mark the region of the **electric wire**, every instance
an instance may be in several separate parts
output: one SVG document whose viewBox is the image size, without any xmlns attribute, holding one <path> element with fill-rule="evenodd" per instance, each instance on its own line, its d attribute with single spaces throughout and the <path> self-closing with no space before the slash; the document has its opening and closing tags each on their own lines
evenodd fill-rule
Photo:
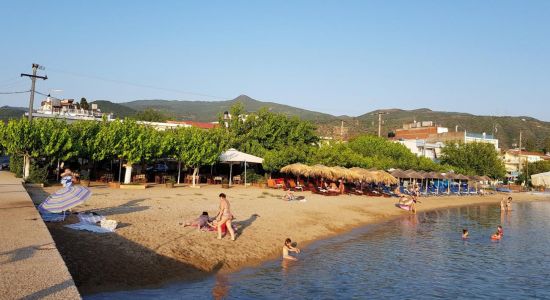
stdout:
<svg viewBox="0 0 550 300">
<path fill-rule="evenodd" d="M 55 73 L 55 72 L 69 75 L 73 76 L 86 78 L 121 84 L 144 88 L 159 90 L 183 94 L 199 96 L 211 98 L 214 100 L 225 100 L 231 97 L 223 97 L 201 93 L 192 92 L 169 88 L 130 82 L 116 79 L 113 79 L 96 76 L 91 75 L 87 75 L 78 73 L 65 71 L 49 67 L 48 70 Z"/>
</svg>

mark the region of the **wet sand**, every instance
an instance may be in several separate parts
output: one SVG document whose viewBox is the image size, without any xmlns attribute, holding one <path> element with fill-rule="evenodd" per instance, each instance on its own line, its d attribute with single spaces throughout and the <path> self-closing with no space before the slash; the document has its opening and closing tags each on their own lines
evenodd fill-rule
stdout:
<svg viewBox="0 0 550 300">
<path fill-rule="evenodd" d="M 220 185 L 192 188 L 187 186 L 170 189 L 160 186 L 139 190 L 110 189 L 104 186 L 91 186 L 93 196 L 86 203 L 75 208 L 72 212 L 93 211 L 120 222 L 115 234 L 100 234 L 71 230 L 61 225 L 76 222 L 76 217 L 72 216 L 62 224 L 48 223 L 48 227 L 81 293 L 85 294 L 113 290 L 120 290 L 153 286 L 176 280 L 194 280 L 219 272 L 227 272 L 254 265 L 279 256 L 284 239 L 289 237 L 303 247 L 315 240 L 339 234 L 360 226 L 383 221 L 410 213 L 395 207 L 396 198 L 371 197 L 348 195 L 326 197 L 305 192 L 296 192 L 296 196 L 305 196 L 305 202 L 280 200 L 285 193 L 281 190 L 237 187 L 222 189 Z M 216 240 L 216 233 L 199 231 L 195 228 L 181 226 L 180 223 L 196 218 L 205 210 L 212 216 L 217 213 L 219 203 L 218 194 L 222 192 L 227 193 L 238 229 L 236 241 L 231 241 L 228 235 L 221 240 Z M 416 210 L 423 211 L 449 207 L 499 202 L 504 194 L 482 196 L 455 196 L 422 198 Z M 28 189 L 32 198 L 37 204 L 58 187 Z M 544 197 L 524 193 L 513 195 L 515 201 L 539 200 Z"/>
</svg>

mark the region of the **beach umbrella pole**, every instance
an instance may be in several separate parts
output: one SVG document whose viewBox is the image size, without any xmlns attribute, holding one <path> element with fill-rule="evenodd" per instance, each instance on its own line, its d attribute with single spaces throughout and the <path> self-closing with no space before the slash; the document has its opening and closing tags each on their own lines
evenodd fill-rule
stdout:
<svg viewBox="0 0 550 300">
<path fill-rule="evenodd" d="M 232 167 L 233 165 L 234 164 L 230 163 L 230 167 L 229 182 L 230 187 L 232 184 Z"/>
<path fill-rule="evenodd" d="M 245 173 L 244 178 L 244 185 L 246 188 L 246 182 L 247 184 L 246 180 L 247 170 L 247 164 L 245 159 L 244 164 L 244 175 Z"/>
</svg>

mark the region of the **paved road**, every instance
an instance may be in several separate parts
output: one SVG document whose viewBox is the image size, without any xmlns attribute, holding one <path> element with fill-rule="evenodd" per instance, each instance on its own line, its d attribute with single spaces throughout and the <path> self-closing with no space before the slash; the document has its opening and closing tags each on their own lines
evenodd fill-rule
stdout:
<svg viewBox="0 0 550 300">
<path fill-rule="evenodd" d="M 31 199 L 22 184 L 20 179 L 14 177 L 12 173 L 0 170 L 0 299 L 81 299 L 80 295 L 68 270 L 49 232 L 33 204 Z"/>
</svg>

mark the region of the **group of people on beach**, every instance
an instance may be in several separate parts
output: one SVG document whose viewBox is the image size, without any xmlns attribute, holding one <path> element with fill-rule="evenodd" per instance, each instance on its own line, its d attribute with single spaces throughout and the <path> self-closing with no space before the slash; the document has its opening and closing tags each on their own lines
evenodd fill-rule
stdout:
<svg viewBox="0 0 550 300">
<path fill-rule="evenodd" d="M 503 197 L 503 198 L 500 204 L 501 206 L 501 212 L 508 212 L 512 210 L 512 197 L 510 196 L 506 198 Z M 503 228 L 500 224 L 499 226 L 498 224 L 496 232 L 491 235 L 491 240 L 501 240 L 503 236 L 504 232 L 503 233 Z M 462 237 L 463 241 L 469 238 L 469 233 L 468 229 L 463 229 Z"/>
<path fill-rule="evenodd" d="M 222 235 L 229 231 L 232 241 L 235 241 L 235 229 L 233 226 L 232 221 L 234 218 L 233 214 L 231 213 L 230 204 L 225 194 L 221 193 L 219 196 L 220 203 L 218 212 L 214 218 L 210 218 L 208 212 L 204 211 L 199 217 L 191 221 L 189 221 L 183 224 L 185 226 L 192 226 L 197 227 L 198 230 L 205 230 L 212 229 L 217 231 L 217 238 L 222 240 Z"/>
<path fill-rule="evenodd" d="M 188 226 L 193 226 L 200 230 L 210 230 L 208 229 L 216 230 L 218 234 L 217 238 L 222 240 L 222 234 L 225 234 L 226 231 L 229 232 L 232 241 L 235 241 L 235 229 L 233 226 L 232 221 L 234 218 L 233 214 L 231 213 L 230 204 L 225 194 L 221 193 L 219 196 L 220 203 L 218 212 L 215 217 L 211 218 L 206 210 L 197 218 L 191 221 L 186 222 L 181 225 Z M 297 258 L 291 255 L 290 252 L 300 253 L 300 249 L 296 247 L 296 243 L 292 243 L 291 238 L 286 238 L 282 250 L 283 259 L 290 260 L 297 260 Z"/>
</svg>

